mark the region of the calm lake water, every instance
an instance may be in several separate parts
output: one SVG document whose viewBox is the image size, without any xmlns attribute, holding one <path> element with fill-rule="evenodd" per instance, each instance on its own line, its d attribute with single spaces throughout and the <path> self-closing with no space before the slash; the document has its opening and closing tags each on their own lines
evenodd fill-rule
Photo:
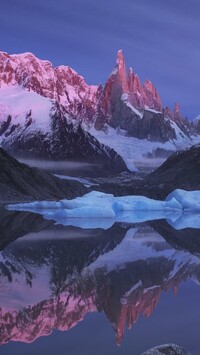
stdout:
<svg viewBox="0 0 200 355">
<path fill-rule="evenodd" d="M 137 355 L 154 346 L 165 343 L 173 342 L 183 346 L 193 355 L 200 355 L 199 329 L 200 323 L 200 230 L 194 229 L 175 230 L 164 220 L 132 225 L 123 223 L 117 223 L 106 229 L 97 228 L 83 229 L 77 227 L 57 225 L 36 214 L 25 212 L 10 212 L 2 209 L 0 220 L 1 237 L 0 244 L 0 355 L 7 355 L 64 355 L 98 355 L 102 354 Z"/>
</svg>

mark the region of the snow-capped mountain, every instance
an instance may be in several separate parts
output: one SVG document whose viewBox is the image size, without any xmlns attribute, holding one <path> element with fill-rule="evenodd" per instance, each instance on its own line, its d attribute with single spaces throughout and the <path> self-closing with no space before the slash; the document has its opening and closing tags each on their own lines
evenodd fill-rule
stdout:
<svg viewBox="0 0 200 355">
<path fill-rule="evenodd" d="M 193 121 L 193 123 L 198 132 L 200 133 L 200 115 L 198 115 Z"/>
<path fill-rule="evenodd" d="M 192 145 L 194 139 L 199 140 L 197 127 L 182 117 L 178 103 L 173 112 L 168 108 L 163 108 L 160 96 L 153 84 L 147 79 L 143 85 L 131 67 L 127 76 L 124 54 L 119 50 L 117 57 L 116 65 L 104 86 L 87 85 L 84 78 L 68 66 L 61 66 L 54 68 L 50 62 L 38 59 L 31 53 L 12 55 L 0 51 L 0 145 L 11 153 L 20 156 L 83 160 L 100 164 L 105 164 L 117 172 L 126 169 L 125 165 L 119 155 L 121 155 L 130 169 L 134 171 L 134 166 L 130 166 L 128 160 L 133 160 L 135 156 L 135 147 L 138 147 L 138 142 L 142 143 L 141 155 L 153 154 L 160 145 L 165 144 L 163 149 L 170 152 L 180 147 Z M 123 145 L 128 144 L 130 137 L 133 154 L 127 158 L 117 143 L 122 137 Z M 111 129 L 115 129 L 116 141 L 101 139 L 102 134 L 109 137 Z"/>
</svg>

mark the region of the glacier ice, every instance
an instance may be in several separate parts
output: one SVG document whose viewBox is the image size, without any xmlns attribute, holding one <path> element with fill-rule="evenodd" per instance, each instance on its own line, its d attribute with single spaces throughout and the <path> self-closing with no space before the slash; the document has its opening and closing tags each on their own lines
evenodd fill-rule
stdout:
<svg viewBox="0 0 200 355">
<path fill-rule="evenodd" d="M 174 199 L 181 205 L 183 210 L 187 211 L 200 211 L 200 191 L 187 191 L 179 189 L 177 189 L 168 195 L 166 199 L 166 202 L 171 201 Z"/>
<path fill-rule="evenodd" d="M 29 203 L 23 203 L 7 206 L 9 210 L 27 211 L 39 213 L 43 215 L 45 219 L 51 219 L 63 225 L 75 225 L 84 228 L 101 228 L 106 229 L 112 226 L 116 222 L 137 223 L 159 219 L 167 219 L 168 223 L 177 229 L 193 227 L 200 228 L 199 216 L 200 208 L 200 191 L 187 191 L 178 189 L 169 194 L 165 201 L 154 200 L 143 196 L 129 196 L 115 197 L 111 194 L 101 193 L 103 192 L 93 191 L 81 197 L 78 197 L 72 200 L 50 201 L 37 201 Z M 189 212 L 193 213 L 192 217 Z"/>
</svg>

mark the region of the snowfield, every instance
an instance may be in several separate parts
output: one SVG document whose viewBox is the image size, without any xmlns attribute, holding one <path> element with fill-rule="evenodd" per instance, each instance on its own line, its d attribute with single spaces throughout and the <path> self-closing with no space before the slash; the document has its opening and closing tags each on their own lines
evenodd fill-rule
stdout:
<svg viewBox="0 0 200 355">
<path fill-rule="evenodd" d="M 148 154 L 149 153 L 154 155 L 154 151 L 158 148 L 167 151 L 171 151 L 173 152 L 187 148 L 200 142 L 200 136 L 194 136 L 192 140 L 190 138 L 181 135 L 181 132 L 175 122 L 172 122 L 178 138 L 178 140 L 174 140 L 168 141 L 164 143 L 150 141 L 146 139 L 140 139 L 132 137 L 126 136 L 124 131 L 124 134 L 122 134 L 115 129 L 108 126 L 106 132 L 102 131 L 97 131 L 94 127 L 88 128 L 85 124 L 83 129 L 87 130 L 101 143 L 112 148 L 122 157 L 126 164 L 128 169 L 133 172 L 138 170 L 137 166 L 137 162 L 144 161 Z M 158 159 L 158 165 L 161 165 L 162 162 L 166 160 L 166 158 Z M 147 163 L 151 159 L 146 159 Z M 157 159 L 154 159 L 155 164 Z"/>
<path fill-rule="evenodd" d="M 191 138 L 185 136 L 175 122 L 171 121 L 171 125 L 174 129 L 178 138 L 164 143 L 150 141 L 146 139 L 142 139 L 126 136 L 126 131 L 115 129 L 109 126 L 106 127 L 106 131 L 100 131 L 96 130 L 93 124 L 88 125 L 86 122 L 82 124 L 84 130 L 88 132 L 93 136 L 101 143 L 115 150 L 123 159 L 130 172 L 138 171 L 140 167 L 151 170 L 157 166 L 161 165 L 167 158 L 153 158 L 157 148 L 166 151 L 171 152 L 187 148 L 200 142 L 200 136 L 195 136 Z M 18 137 L 16 132 L 12 139 L 19 139 L 24 132 L 24 127 L 26 127 L 25 132 L 25 136 L 36 134 L 40 132 L 48 134 L 52 132 L 51 122 L 51 118 L 54 113 L 55 109 L 54 105 L 55 101 L 29 90 L 16 85 L 8 85 L 4 84 L 0 89 L 0 124 L 7 122 L 8 115 L 12 115 L 12 126 L 21 127 Z M 70 100 L 75 100 L 75 89 L 71 86 L 67 88 Z M 88 93 L 89 100 L 95 95 L 97 88 L 92 86 Z M 127 104 L 141 119 L 143 114 L 128 103 Z M 61 102 L 65 107 L 67 98 L 60 97 Z M 0 145 L 3 140 L 8 140 L 3 134 L 0 139 Z M 75 128 L 79 121 L 73 122 Z M 68 122 L 70 123 L 72 120 L 69 115 Z M 27 126 L 30 117 L 31 124 Z M 149 154 L 153 156 L 149 159 Z M 126 100 L 126 94 L 123 99 Z"/>
<path fill-rule="evenodd" d="M 41 214 L 47 219 L 52 219 L 59 223 L 66 225 L 75 225 L 84 228 L 102 228 L 107 229 L 115 222 L 139 223 L 145 221 L 165 218 L 172 225 L 179 229 L 189 227 L 193 227 L 200 228 L 200 221 L 199 217 L 200 209 L 200 191 L 186 191 L 178 189 L 168 195 L 165 201 L 154 200 L 143 196 L 129 196 L 115 197 L 111 194 L 106 194 L 101 192 L 93 191 L 87 194 L 82 197 L 78 197 L 72 200 L 64 200 L 51 202 L 47 201 L 17 204 L 8 206 L 8 210 L 14 210 L 35 212 Z M 190 212 L 199 214 L 190 216 Z M 187 219 L 184 218 L 183 213 L 186 213 Z"/>
<path fill-rule="evenodd" d="M 50 131 L 50 124 L 51 122 L 50 117 L 50 113 L 53 105 L 51 100 L 36 93 L 23 88 L 19 86 L 8 86 L 4 85 L 0 90 L 0 122 L 5 121 L 10 114 L 13 118 L 13 124 L 17 124 L 24 125 L 26 120 L 27 115 L 31 112 L 31 116 L 34 121 L 34 129 L 39 130 L 46 133 Z"/>
</svg>

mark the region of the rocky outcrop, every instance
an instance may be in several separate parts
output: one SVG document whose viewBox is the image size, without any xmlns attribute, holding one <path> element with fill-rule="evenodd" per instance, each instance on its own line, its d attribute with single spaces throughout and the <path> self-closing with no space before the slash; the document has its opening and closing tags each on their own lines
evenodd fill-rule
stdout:
<svg viewBox="0 0 200 355">
<path fill-rule="evenodd" d="M 182 137 L 188 137 L 191 133 L 196 134 L 195 129 L 192 129 L 191 123 L 182 117 L 179 104 L 175 104 L 175 108 L 173 113 L 169 108 L 164 109 L 162 105 L 161 99 L 159 94 L 155 87 L 150 80 L 146 80 L 142 86 L 139 77 L 134 73 L 131 67 L 127 76 L 125 61 L 122 51 L 120 50 L 117 56 L 116 65 L 113 71 L 107 81 L 104 89 L 102 88 L 102 92 L 100 96 L 96 117 L 95 126 L 98 129 L 102 129 L 106 123 L 116 128 L 124 129 L 128 135 L 141 139 L 146 139 L 154 141 L 165 142 L 169 140 L 177 139 L 177 131 L 182 132 Z"/>
<path fill-rule="evenodd" d="M 189 251 L 190 253 L 195 255 L 199 257 L 200 255 L 200 248 L 199 229 L 195 228 L 190 228 L 178 229 L 179 227 L 178 223 L 174 225 L 174 228 L 165 220 L 160 220 L 158 221 L 153 221 L 149 222 L 149 223 L 154 230 L 165 239 L 167 243 L 171 245 L 174 248 L 180 250 Z M 195 217 L 198 218 L 198 216 Z M 176 226 L 177 229 L 175 229 Z"/>
<path fill-rule="evenodd" d="M 72 198 L 76 196 L 82 195 L 86 193 L 87 189 L 83 185 L 79 183 L 74 181 L 70 181 L 62 180 L 52 175 L 40 170 L 36 168 L 30 168 L 29 166 L 20 163 L 15 159 L 10 156 L 0 147 L 0 164 L 1 168 L 0 175 L 0 189 L 1 201 L 5 201 L 28 200 L 32 199 L 37 200 L 47 199 L 52 200 L 50 199 Z"/>
<path fill-rule="evenodd" d="M 4 52 L 0 52 L 0 88 L 5 85 L 19 85 L 28 90 L 33 91 L 40 95 L 56 101 L 64 105 L 66 110 L 70 113 L 71 116 L 76 117 L 77 121 L 85 119 L 86 121 L 94 116 L 95 112 L 98 95 L 98 86 L 89 85 L 85 82 L 84 78 L 68 66 L 62 66 L 54 68 L 50 62 L 38 59 L 31 53 L 26 53 L 15 55 L 10 55 Z"/>
<path fill-rule="evenodd" d="M 112 149 L 102 144 L 88 132 L 84 131 L 80 124 L 76 125 L 68 121 L 66 112 L 57 105 L 51 113 L 50 122 L 50 126 L 49 130 L 44 130 L 34 120 L 34 116 L 31 112 L 25 117 L 24 122 L 16 124 L 14 118 L 10 116 L 4 121 L 0 127 L 0 135 L 2 139 L 1 144 L 4 149 L 10 154 L 19 158 L 23 157 L 43 159 L 66 160 L 81 161 L 93 164 L 95 164 L 96 174 L 102 175 L 115 173 L 127 170 L 127 168 L 122 158 Z"/>
<path fill-rule="evenodd" d="M 153 185 L 160 187 L 167 189 L 165 190 L 172 189 L 181 188 L 187 190 L 195 190 L 200 189 L 200 144 L 194 146 L 187 150 L 181 151 L 176 152 L 169 157 L 159 168 L 145 178 L 145 182 L 152 186 Z"/>
<path fill-rule="evenodd" d="M 105 87 L 102 100 L 104 105 L 100 103 L 100 107 L 105 105 L 107 109 L 105 113 L 109 119 L 109 115 L 112 116 L 119 103 L 120 100 L 123 105 L 123 97 L 127 95 L 129 101 L 135 108 L 140 109 L 145 109 L 145 107 L 152 109 L 158 110 L 158 111 L 162 110 L 162 105 L 161 100 L 158 93 L 156 89 L 150 81 L 146 80 L 143 87 L 137 75 L 134 74 L 131 67 L 127 78 L 127 74 L 125 60 L 121 49 L 118 53 L 116 61 L 116 65 L 113 71 L 107 81 Z"/>
<path fill-rule="evenodd" d="M 175 344 L 163 344 L 165 345 L 161 345 L 148 350 L 141 354 L 142 355 L 164 355 L 162 354 L 171 355 L 189 355 L 189 354 L 184 348 L 179 346 Z"/>
<path fill-rule="evenodd" d="M 198 132 L 200 135 L 200 115 L 196 117 L 193 121 L 194 126 L 195 128 Z"/>
<path fill-rule="evenodd" d="M 95 186 L 95 190 L 114 194 L 115 196 L 140 195 L 155 199 L 164 200 L 170 193 L 176 189 L 184 189 L 189 191 L 196 190 L 200 190 L 200 145 L 196 145 L 188 149 L 174 153 L 157 169 L 148 175 L 135 179 L 127 177 L 126 180 L 117 180 L 111 177 L 109 181 L 105 180 L 99 180 L 99 185 Z"/>
<path fill-rule="evenodd" d="M 150 80 L 146 80 L 143 87 L 144 89 L 144 100 L 145 106 L 146 106 L 151 109 L 156 109 L 154 110 L 161 111 L 162 109 L 162 104 L 161 99 L 155 87 Z"/>
</svg>

